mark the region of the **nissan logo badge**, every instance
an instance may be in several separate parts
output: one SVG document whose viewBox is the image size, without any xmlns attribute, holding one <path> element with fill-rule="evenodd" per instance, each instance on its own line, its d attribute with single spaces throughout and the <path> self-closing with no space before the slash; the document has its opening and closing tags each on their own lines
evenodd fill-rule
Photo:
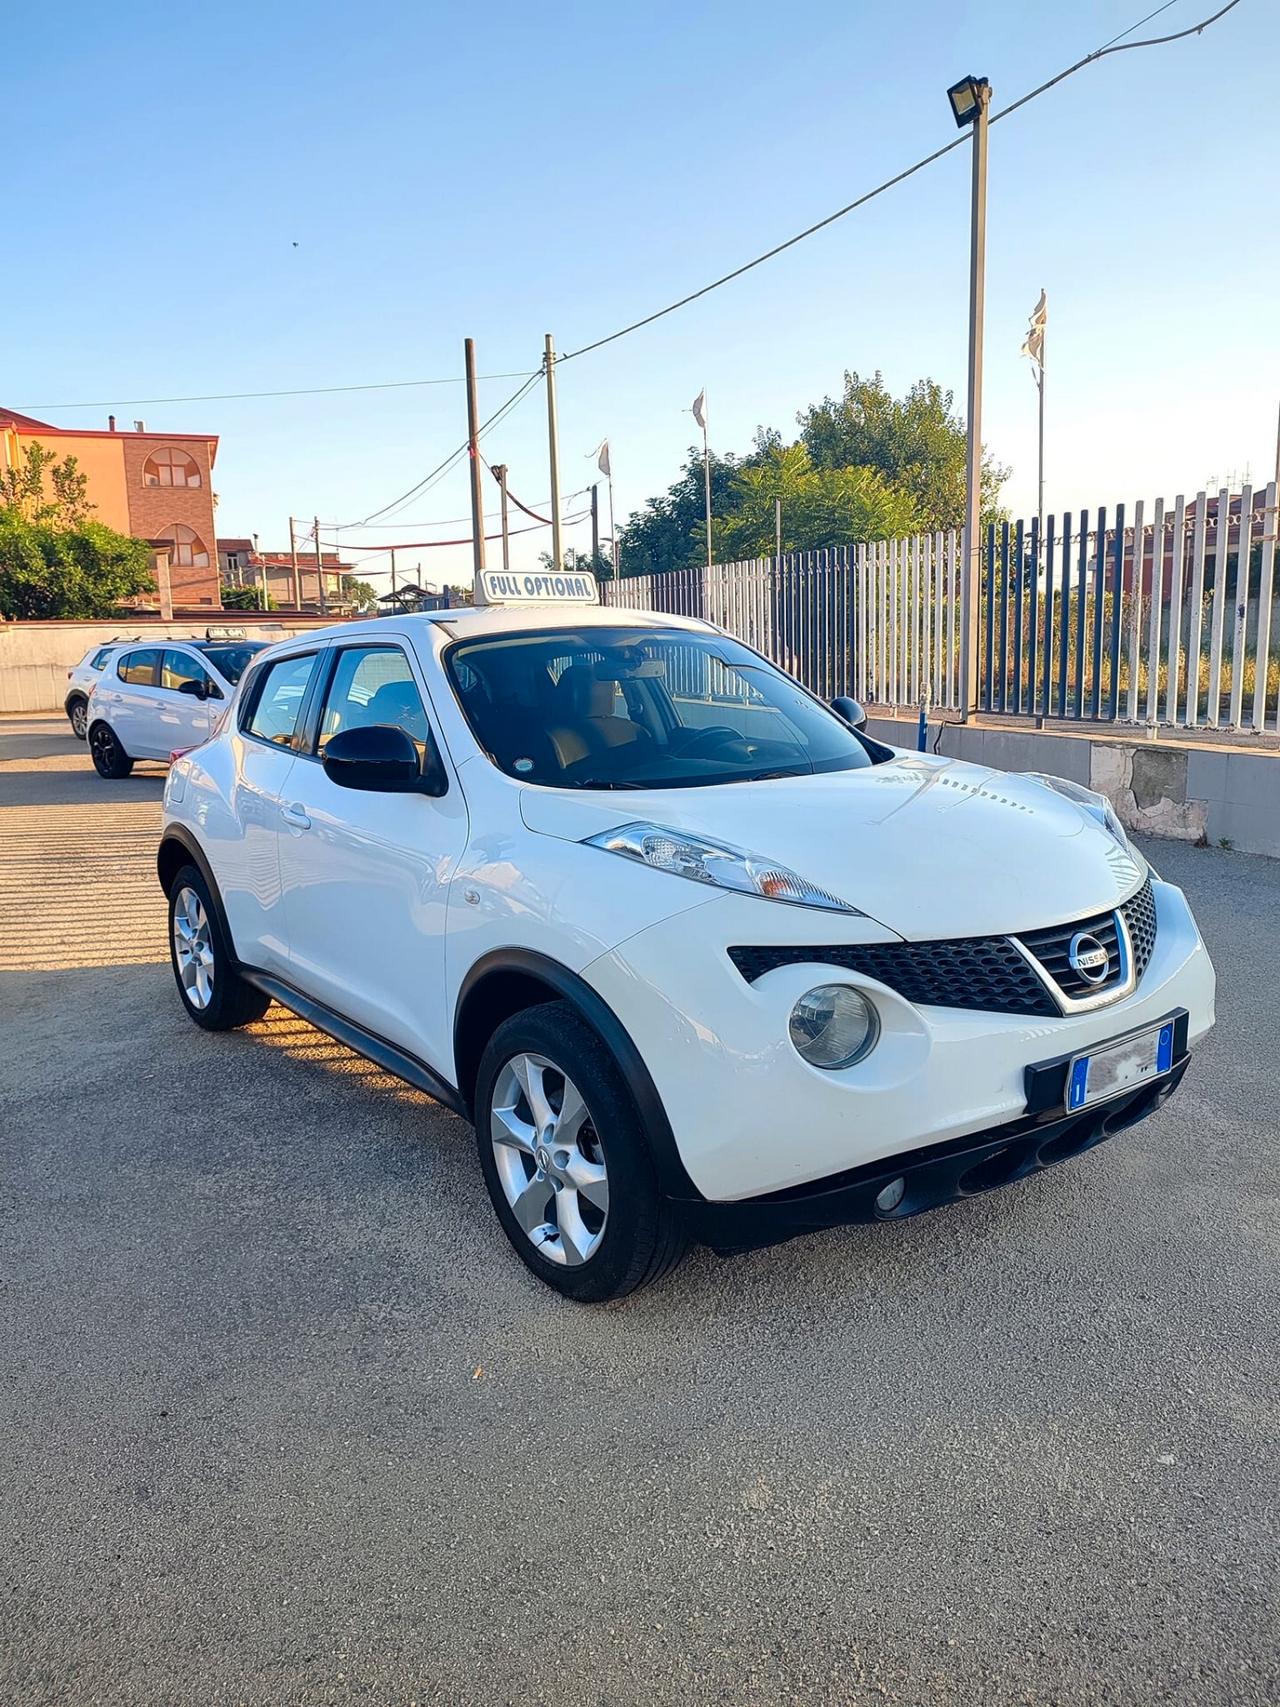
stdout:
<svg viewBox="0 0 1280 1707">
<path fill-rule="evenodd" d="M 1068 953 L 1068 961 L 1072 969 L 1089 984 L 1098 985 L 1105 981 L 1110 971 L 1110 957 L 1107 949 L 1093 934 L 1078 931 L 1071 940 Z"/>
</svg>

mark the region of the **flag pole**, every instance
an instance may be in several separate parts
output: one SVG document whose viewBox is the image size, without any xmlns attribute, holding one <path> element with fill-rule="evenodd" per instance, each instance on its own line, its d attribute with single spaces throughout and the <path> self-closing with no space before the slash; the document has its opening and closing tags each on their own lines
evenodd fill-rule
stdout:
<svg viewBox="0 0 1280 1707">
<path fill-rule="evenodd" d="M 1040 543 L 1044 542 L 1044 434 L 1045 412 L 1045 352 L 1046 328 L 1042 326 L 1038 367 L 1038 533 Z"/>
<path fill-rule="evenodd" d="M 618 549 L 614 513 L 614 503 L 612 475 L 610 470 L 608 478 L 608 491 L 612 573 L 614 581 L 618 579 Z"/>
<path fill-rule="evenodd" d="M 712 522 L 711 482 L 710 478 L 708 432 L 706 424 L 706 412 L 704 400 L 703 413 L 704 469 L 705 517 L 707 552 L 707 568 L 711 568 L 713 563 Z"/>
</svg>

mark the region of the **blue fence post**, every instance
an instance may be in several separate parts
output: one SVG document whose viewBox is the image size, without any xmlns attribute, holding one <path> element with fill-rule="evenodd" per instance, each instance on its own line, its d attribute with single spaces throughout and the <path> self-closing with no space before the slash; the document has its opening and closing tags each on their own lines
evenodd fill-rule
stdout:
<svg viewBox="0 0 1280 1707">
<path fill-rule="evenodd" d="M 986 617 L 986 653 L 984 677 L 984 709 L 990 711 L 993 707 L 994 635 L 996 542 L 995 526 L 992 522 L 987 528 L 986 573 L 987 604 Z"/>
<path fill-rule="evenodd" d="M 1023 626 L 1025 567 L 1024 538 L 1024 524 L 1020 521 L 1016 524 L 1013 566 L 1014 617 L 1013 660 L 1013 679 L 1009 702 L 1010 708 L 1021 714 L 1023 706 L 1023 659 L 1024 649 Z"/>
<path fill-rule="evenodd" d="M 1000 605 L 999 672 L 997 699 L 997 709 L 1002 712 L 1007 709 L 1008 696 L 1009 618 L 1010 541 L 1009 522 L 1005 521 L 1001 529 L 1001 582 Z"/>
<path fill-rule="evenodd" d="M 1107 701 L 1107 717 L 1114 721 L 1118 716 L 1119 670 L 1122 617 L 1125 506 L 1122 502 L 1116 508 L 1113 557 L 1112 586 L 1112 604 L 1110 626 L 1110 680 Z"/>
<path fill-rule="evenodd" d="M 1065 512 L 1063 522 L 1062 547 L 1062 590 L 1060 600 L 1059 639 L 1059 665 L 1057 705 L 1058 717 L 1066 718 L 1068 684 L 1072 523 L 1072 512 Z"/>
<path fill-rule="evenodd" d="M 1077 550 L 1077 599 L 1075 649 L 1075 676 L 1073 696 L 1074 714 L 1080 720 L 1084 715 L 1084 680 L 1087 592 L 1089 529 L 1089 510 L 1083 510 L 1080 515 Z"/>
<path fill-rule="evenodd" d="M 1047 518 L 1045 543 L 1046 565 L 1044 620 L 1043 679 L 1041 702 L 1042 715 L 1047 717 L 1051 714 L 1052 676 L 1054 648 L 1054 623 L 1055 520 L 1052 515 Z"/>
<path fill-rule="evenodd" d="M 1106 517 L 1106 507 L 1100 507 L 1098 511 L 1093 571 L 1094 589 L 1094 604 L 1092 630 L 1092 676 L 1090 696 L 1090 715 L 1092 719 L 1100 719 L 1102 702 L 1102 669 L 1105 611 Z"/>
</svg>

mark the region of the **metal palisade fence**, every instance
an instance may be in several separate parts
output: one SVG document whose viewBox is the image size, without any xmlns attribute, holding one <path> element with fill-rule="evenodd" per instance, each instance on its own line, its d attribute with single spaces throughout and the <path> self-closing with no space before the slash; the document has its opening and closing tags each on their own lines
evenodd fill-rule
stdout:
<svg viewBox="0 0 1280 1707">
<path fill-rule="evenodd" d="M 987 712 L 1070 720 L 1276 731 L 1280 726 L 1280 627 L 1276 485 L 1231 491 L 1069 512 L 1038 522 L 1012 522 L 986 528 L 981 557 L 978 709 Z M 841 693 L 885 707 L 959 708 L 961 549 L 959 532 L 954 530 L 622 579 L 603 587 L 606 604 L 702 617 L 732 632 L 827 699 Z"/>
</svg>

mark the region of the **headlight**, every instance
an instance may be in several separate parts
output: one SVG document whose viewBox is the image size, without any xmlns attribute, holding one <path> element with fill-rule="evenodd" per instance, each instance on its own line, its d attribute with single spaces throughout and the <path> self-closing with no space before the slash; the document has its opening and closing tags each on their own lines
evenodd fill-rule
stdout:
<svg viewBox="0 0 1280 1707">
<path fill-rule="evenodd" d="M 1068 779 L 1044 773 L 1022 773 L 1085 809 L 1140 866 L 1145 867 L 1146 863 L 1141 853 L 1134 846 L 1106 796 Z"/>
<path fill-rule="evenodd" d="M 795 1003 L 790 1016 L 789 1032 L 792 1043 L 803 1058 L 816 1067 L 833 1070 L 849 1067 L 865 1057 L 874 1046 L 878 1036 L 879 1024 L 875 1008 L 859 990 L 844 985 L 830 984 L 812 988 Z"/>
<path fill-rule="evenodd" d="M 586 839 L 585 844 L 618 854 L 658 870 L 707 884 L 793 904 L 855 914 L 860 910 L 808 882 L 784 866 L 725 844 L 711 842 L 681 831 L 646 822 L 633 822 Z"/>
</svg>

